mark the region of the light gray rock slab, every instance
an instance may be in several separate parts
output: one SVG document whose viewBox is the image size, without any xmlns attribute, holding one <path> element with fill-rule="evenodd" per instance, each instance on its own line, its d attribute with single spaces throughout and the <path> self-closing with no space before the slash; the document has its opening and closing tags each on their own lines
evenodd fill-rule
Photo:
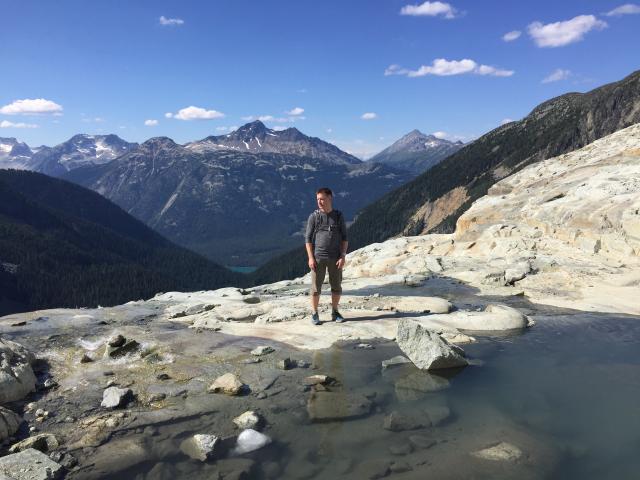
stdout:
<svg viewBox="0 0 640 480">
<path fill-rule="evenodd" d="M 0 475 L 4 475 L 14 480 L 53 480 L 61 478 L 63 471 L 63 467 L 59 464 L 50 459 L 46 454 L 34 449 L 28 449 L 21 452 L 5 456 L 0 458 Z"/>
</svg>

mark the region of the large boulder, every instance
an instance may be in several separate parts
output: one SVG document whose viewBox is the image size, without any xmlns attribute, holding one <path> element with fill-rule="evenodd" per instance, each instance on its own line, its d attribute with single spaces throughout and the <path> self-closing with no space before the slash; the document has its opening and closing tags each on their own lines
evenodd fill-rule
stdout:
<svg viewBox="0 0 640 480">
<path fill-rule="evenodd" d="M 36 382 L 36 378 L 31 366 L 35 359 L 32 353 L 18 343 L 8 340 L 0 338 L 0 404 L 19 400 L 35 390 Z"/>
<path fill-rule="evenodd" d="M 426 370 L 431 370 L 461 367 L 465 367 L 468 363 L 464 356 L 464 351 L 460 348 L 450 344 L 436 333 L 429 330 L 416 321 L 407 319 L 401 319 L 398 325 L 396 341 L 400 348 L 418 368 Z"/>
<path fill-rule="evenodd" d="M 31 448 L 35 449 L 44 453 L 51 452 L 59 447 L 59 443 L 55 435 L 48 433 L 41 433 L 43 434 L 38 434 L 25 439 L 11 446 L 9 450 L 12 453 L 16 453 Z"/>
<path fill-rule="evenodd" d="M 12 436 L 17 431 L 22 420 L 20 416 L 12 411 L 7 409 L 3 407 L 0 407 L 0 443 L 6 439 Z"/>
<path fill-rule="evenodd" d="M 26 449 L 26 450 L 0 458 L 0 477 L 4 475 L 14 480 L 54 480 L 62 477 L 63 471 L 63 467 L 49 458 L 46 454 L 34 449 Z"/>
</svg>

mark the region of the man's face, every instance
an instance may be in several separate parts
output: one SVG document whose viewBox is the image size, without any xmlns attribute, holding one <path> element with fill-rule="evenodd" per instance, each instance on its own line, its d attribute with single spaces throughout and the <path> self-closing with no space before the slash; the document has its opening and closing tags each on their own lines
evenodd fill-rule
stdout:
<svg viewBox="0 0 640 480">
<path fill-rule="evenodd" d="M 318 194 L 317 195 L 317 204 L 319 209 L 326 213 L 330 212 L 332 209 L 332 197 L 324 193 L 320 193 Z"/>
</svg>

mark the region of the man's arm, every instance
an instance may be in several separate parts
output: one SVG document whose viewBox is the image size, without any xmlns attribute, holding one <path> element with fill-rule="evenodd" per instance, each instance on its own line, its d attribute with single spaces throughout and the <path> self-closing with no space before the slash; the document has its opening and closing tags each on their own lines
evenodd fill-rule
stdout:
<svg viewBox="0 0 640 480">
<path fill-rule="evenodd" d="M 305 246 L 308 257 L 308 265 L 311 270 L 316 270 L 316 263 L 313 250 L 313 236 L 315 228 L 315 215 L 312 213 L 309 217 L 305 233 Z"/>
<path fill-rule="evenodd" d="M 341 235 L 342 239 L 340 245 L 340 250 L 341 256 L 337 263 L 336 263 L 339 269 L 342 269 L 345 263 L 346 254 L 348 249 L 347 230 L 345 221 L 343 215 L 341 216 L 340 227 Z"/>
</svg>

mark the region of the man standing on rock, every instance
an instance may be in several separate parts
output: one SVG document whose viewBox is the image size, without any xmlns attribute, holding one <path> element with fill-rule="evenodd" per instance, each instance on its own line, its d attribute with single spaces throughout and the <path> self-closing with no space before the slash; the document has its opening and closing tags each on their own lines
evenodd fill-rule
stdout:
<svg viewBox="0 0 640 480">
<path fill-rule="evenodd" d="M 332 192 L 329 188 L 324 187 L 317 190 L 316 195 L 318 209 L 309 216 L 305 236 L 305 244 L 308 257 L 308 262 L 312 277 L 311 288 L 312 322 L 315 326 L 321 324 L 318 313 L 319 298 L 327 269 L 331 288 L 332 308 L 332 320 L 341 323 L 344 319 L 338 310 L 341 293 L 342 272 L 348 247 L 346 226 L 342 212 L 333 209 L 332 203 L 333 199 Z"/>
</svg>

